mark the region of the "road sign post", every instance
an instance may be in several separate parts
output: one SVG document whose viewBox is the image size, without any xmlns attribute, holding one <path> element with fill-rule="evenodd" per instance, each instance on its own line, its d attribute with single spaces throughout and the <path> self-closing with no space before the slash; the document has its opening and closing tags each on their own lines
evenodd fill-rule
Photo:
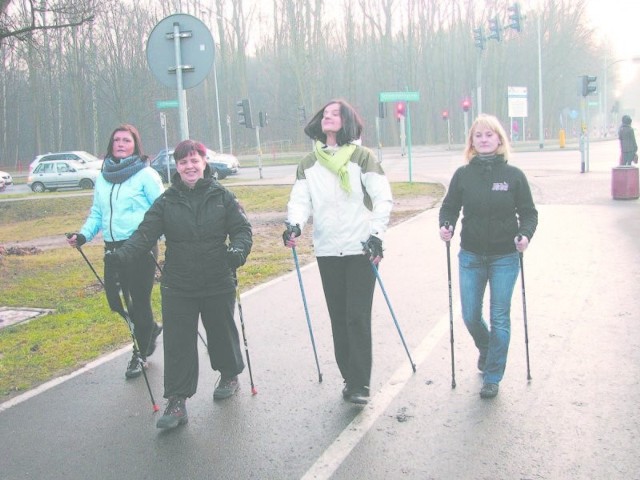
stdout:
<svg viewBox="0 0 640 480">
<path fill-rule="evenodd" d="M 410 108 L 409 106 L 410 102 L 417 102 L 420 100 L 420 96 L 419 92 L 403 91 L 399 91 L 395 92 L 379 92 L 379 103 L 392 102 L 407 102 L 406 107 L 406 129 L 407 147 L 409 171 L 409 182 L 412 183 L 412 161 L 411 138 L 411 125 Z"/>
<path fill-rule="evenodd" d="M 195 87 L 205 79 L 213 65 L 215 49 L 212 35 L 204 23 L 195 17 L 185 14 L 174 14 L 163 19 L 154 27 L 147 41 L 147 61 L 152 72 L 158 81 L 171 88 L 176 88 L 180 120 L 180 132 L 182 141 L 189 138 L 186 97 L 186 89 Z M 176 108 L 171 106 L 157 106 L 157 108 Z"/>
</svg>

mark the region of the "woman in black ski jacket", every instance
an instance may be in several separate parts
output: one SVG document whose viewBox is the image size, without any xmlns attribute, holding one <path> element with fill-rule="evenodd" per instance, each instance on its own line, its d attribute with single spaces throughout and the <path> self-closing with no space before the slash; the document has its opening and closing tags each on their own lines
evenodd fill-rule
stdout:
<svg viewBox="0 0 640 480">
<path fill-rule="evenodd" d="M 519 253 L 526 249 L 537 227 L 538 215 L 526 177 L 521 170 L 507 164 L 510 148 L 506 133 L 496 117 L 481 114 L 474 122 L 470 130 L 465 151 L 468 164 L 457 169 L 453 176 L 439 213 L 440 235 L 443 241 L 450 242 L 461 210 L 463 214 L 459 258 L 459 278 L 463 320 L 479 351 L 478 369 L 483 372 L 483 386 L 480 392 L 482 399 L 495 397 L 505 369 L 510 337 L 510 317 L 511 299 L 519 270 Z M 483 299 L 488 282 L 490 289 L 490 329 L 483 317 Z"/>
<path fill-rule="evenodd" d="M 169 400 L 164 414 L 157 422 L 158 428 L 172 428 L 187 422 L 186 399 L 196 393 L 198 377 L 197 330 L 200 317 L 206 331 L 209 356 L 212 368 L 221 372 L 221 379 L 213 394 L 215 401 L 233 396 L 239 387 L 237 375 L 244 369 L 238 333 L 234 320 L 236 279 L 235 270 L 244 264 L 252 246 L 252 229 L 244 211 L 232 193 L 213 179 L 206 157 L 206 146 L 192 140 L 186 140 L 178 144 L 174 152 L 177 172 L 173 178 L 173 186 L 157 199 L 132 237 L 120 248 L 105 258 L 105 263 L 123 265 L 145 252 L 163 234 L 166 239 L 165 262 L 161 285 L 164 332 L 165 384 L 164 397 Z"/>
</svg>

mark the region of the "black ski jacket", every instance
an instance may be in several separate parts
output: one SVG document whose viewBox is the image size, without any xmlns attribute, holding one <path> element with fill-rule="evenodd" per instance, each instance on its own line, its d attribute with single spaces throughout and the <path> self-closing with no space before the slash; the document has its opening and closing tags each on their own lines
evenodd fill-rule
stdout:
<svg viewBox="0 0 640 480">
<path fill-rule="evenodd" d="M 166 239 L 165 263 L 161 283 L 162 294 L 186 297 L 193 297 L 232 292 L 235 288 L 234 273 L 226 262 L 227 238 L 230 246 L 243 250 L 246 258 L 250 253 L 252 245 L 252 233 L 251 226 L 235 195 L 210 177 L 199 180 L 194 189 L 189 190 L 176 173 L 173 179 L 174 184 L 159 197 L 150 208 L 136 231 L 125 244 L 114 252 L 119 263 L 128 262 L 137 256 L 149 251 L 162 234 Z"/>
<path fill-rule="evenodd" d="M 461 248 L 480 255 L 502 255 L 516 252 L 514 238 L 519 234 L 532 238 L 538 224 L 538 213 L 535 207 L 528 182 L 523 172 L 516 167 L 507 164 L 503 156 L 497 156 L 490 159 L 473 158 L 468 164 L 457 169 L 453 176 L 439 213 L 440 227 L 448 222 L 455 228 L 461 208 L 463 213 L 461 234 Z"/>
</svg>

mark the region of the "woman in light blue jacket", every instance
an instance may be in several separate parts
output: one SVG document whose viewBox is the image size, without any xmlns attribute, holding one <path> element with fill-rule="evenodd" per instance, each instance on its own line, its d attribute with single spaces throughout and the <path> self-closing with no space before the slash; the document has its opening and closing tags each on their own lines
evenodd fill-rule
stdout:
<svg viewBox="0 0 640 480">
<path fill-rule="evenodd" d="M 149 166 L 147 157 L 143 155 L 140 136 L 135 126 L 124 124 L 116 128 L 111 136 L 101 173 L 96 180 L 93 204 L 88 217 L 79 232 L 70 235 L 68 242 L 74 248 L 92 240 L 101 230 L 105 244 L 105 251 L 113 251 L 120 247 L 133 233 L 138 227 L 146 212 L 164 190 L 160 175 Z M 125 372 L 126 379 L 140 376 L 146 365 L 146 357 L 154 352 L 157 338 L 163 328 L 154 321 L 150 300 L 156 268 L 157 245 L 146 255 L 142 256 L 116 272 L 105 266 L 104 276 L 107 289 L 114 285 L 118 276 L 121 283 L 127 286 L 131 298 L 129 314 L 134 326 L 134 331 L 141 353 L 134 352 Z"/>
</svg>

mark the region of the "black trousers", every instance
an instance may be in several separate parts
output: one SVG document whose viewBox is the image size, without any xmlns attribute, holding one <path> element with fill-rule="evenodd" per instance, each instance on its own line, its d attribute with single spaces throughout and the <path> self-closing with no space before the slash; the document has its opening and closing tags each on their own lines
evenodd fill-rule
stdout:
<svg viewBox="0 0 640 480">
<path fill-rule="evenodd" d="M 104 275 L 106 288 L 113 289 L 113 284 L 118 280 L 124 290 L 129 292 L 130 300 L 130 308 L 128 313 L 133 325 L 134 334 L 141 350 L 141 355 L 145 357 L 155 324 L 151 304 L 151 295 L 154 282 L 158 249 L 156 245 L 151 251 L 137 258 L 126 265 L 119 267 L 116 272 L 105 266 Z M 105 251 L 117 249 L 123 242 L 105 242 Z M 116 286 L 114 296 L 119 294 Z M 124 304 L 125 310 L 128 305 Z"/>
<path fill-rule="evenodd" d="M 234 319 L 235 301 L 235 292 L 201 297 L 184 297 L 168 295 L 162 295 L 164 360 L 165 364 L 164 385 L 164 398 L 175 396 L 190 397 L 196 393 L 199 373 L 198 350 L 198 322 L 200 318 L 206 331 L 208 350 L 211 367 L 225 376 L 233 376 L 243 372 L 244 366 L 238 332 Z"/>
<path fill-rule="evenodd" d="M 371 316 L 373 295 L 375 286 L 375 276 L 368 258 L 364 254 L 341 257 L 318 257 L 317 259 L 332 328 L 335 357 L 340 371 L 349 388 L 369 387 L 372 364 Z"/>
</svg>

